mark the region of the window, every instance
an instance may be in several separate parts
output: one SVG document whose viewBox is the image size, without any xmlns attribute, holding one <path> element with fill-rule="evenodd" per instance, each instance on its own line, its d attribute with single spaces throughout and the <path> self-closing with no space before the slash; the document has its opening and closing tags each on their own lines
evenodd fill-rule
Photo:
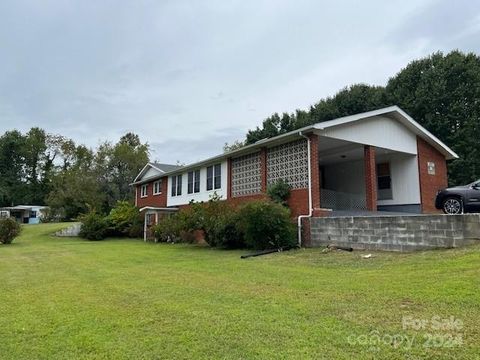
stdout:
<svg viewBox="0 0 480 360">
<path fill-rule="evenodd" d="M 214 166 L 214 188 L 216 189 L 220 189 L 221 187 L 221 164 L 218 164 Z"/>
<path fill-rule="evenodd" d="M 207 166 L 207 188 L 206 186 L 207 191 L 212 190 L 213 188 L 213 166 L 209 166 L 208 168 Z"/>
<path fill-rule="evenodd" d="M 141 186 L 141 195 L 142 199 L 143 197 L 147 197 L 148 193 L 147 195 L 148 186 L 149 185 L 145 184 Z"/>
<path fill-rule="evenodd" d="M 177 176 L 172 176 L 172 181 L 171 196 L 178 196 L 182 195 L 182 175 L 175 175 Z"/>
<path fill-rule="evenodd" d="M 221 187 L 221 164 L 215 164 L 215 165 L 207 167 L 207 191 L 209 190 L 216 189 L 220 189 Z"/>
<path fill-rule="evenodd" d="M 156 195 L 161 194 L 161 180 L 160 180 L 153 182 L 153 195 Z"/>
<path fill-rule="evenodd" d="M 194 192 L 196 193 L 200 192 L 200 170 L 196 170 L 195 172 L 194 185 Z"/>
<path fill-rule="evenodd" d="M 200 191 L 200 170 L 195 170 L 197 171 L 192 171 L 188 173 L 188 183 L 187 190 L 188 194 L 197 193 Z"/>
<path fill-rule="evenodd" d="M 377 182 L 378 196 L 378 200 L 384 200 L 393 199 L 391 183 L 390 168 L 389 163 L 382 163 L 377 165 Z"/>
<path fill-rule="evenodd" d="M 37 212 L 35 211 L 30 211 L 29 217 L 32 218 L 36 218 L 37 216 Z"/>
</svg>

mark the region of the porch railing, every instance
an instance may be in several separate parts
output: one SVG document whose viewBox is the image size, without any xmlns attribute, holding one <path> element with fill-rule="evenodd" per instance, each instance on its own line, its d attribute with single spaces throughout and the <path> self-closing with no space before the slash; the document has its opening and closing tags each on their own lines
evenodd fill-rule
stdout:
<svg viewBox="0 0 480 360">
<path fill-rule="evenodd" d="M 321 189 L 321 194 L 320 199 L 322 208 L 327 208 L 335 210 L 366 210 L 366 202 L 365 195 L 341 192 L 325 189 Z"/>
</svg>

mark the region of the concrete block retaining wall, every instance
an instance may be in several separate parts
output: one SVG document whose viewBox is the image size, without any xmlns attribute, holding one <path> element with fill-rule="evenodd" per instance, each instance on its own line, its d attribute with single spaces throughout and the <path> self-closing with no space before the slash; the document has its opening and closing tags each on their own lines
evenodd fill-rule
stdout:
<svg viewBox="0 0 480 360">
<path fill-rule="evenodd" d="M 315 247 L 333 244 L 340 246 L 347 246 L 357 249 L 396 251 L 411 251 L 438 248 L 447 248 L 458 247 L 478 242 L 480 238 L 480 214 L 468 214 L 463 215 L 421 215 L 387 216 L 333 217 L 319 217 L 310 219 L 310 245 Z"/>
</svg>

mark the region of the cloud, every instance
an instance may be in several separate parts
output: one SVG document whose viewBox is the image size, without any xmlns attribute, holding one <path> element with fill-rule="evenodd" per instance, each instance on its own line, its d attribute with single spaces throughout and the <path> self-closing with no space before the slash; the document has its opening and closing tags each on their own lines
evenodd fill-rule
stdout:
<svg viewBox="0 0 480 360">
<path fill-rule="evenodd" d="M 207 1 L 128 1 L 108 0 L 95 2 L 46 0 L 41 2 L 22 0 L 3 0 L 0 7 L 0 133 L 13 127 L 23 130 L 39 125 L 51 132 L 60 133 L 93 147 L 101 140 L 116 140 L 127 131 L 134 131 L 151 144 L 156 159 L 165 162 L 179 161 L 188 163 L 220 152 L 224 143 L 243 138 L 247 130 L 256 126 L 274 112 L 291 112 L 298 108 L 305 108 L 345 86 L 358 82 L 381 84 L 411 60 L 439 49 L 447 51 L 458 47 L 468 50 L 478 50 L 478 12 L 473 2 L 463 2 L 454 6 L 444 1 L 393 0 L 388 2 L 377 0 L 360 3 L 356 1 L 261 0 Z"/>
<path fill-rule="evenodd" d="M 480 45 L 478 39 L 480 36 L 480 9 L 479 5 L 476 1 L 464 0 L 459 0 L 454 2 L 447 0 L 439 0 L 427 4 L 408 16 L 404 23 L 388 36 L 386 39 L 401 48 L 406 48 L 420 44 L 428 51 L 445 50 L 447 51 L 452 49 L 459 48 L 466 51 L 480 51 Z"/>
<path fill-rule="evenodd" d="M 174 163 L 178 162 L 187 164 L 211 157 L 222 153 L 224 143 L 231 143 L 237 139 L 242 138 L 245 134 L 245 132 L 236 128 L 223 128 L 214 133 L 200 138 L 195 136 L 194 141 L 185 137 L 181 137 L 174 139 L 169 139 L 164 141 L 154 142 L 150 144 L 152 158 L 159 162 L 169 162 Z M 182 156 L 189 153 L 189 157 Z"/>
</svg>

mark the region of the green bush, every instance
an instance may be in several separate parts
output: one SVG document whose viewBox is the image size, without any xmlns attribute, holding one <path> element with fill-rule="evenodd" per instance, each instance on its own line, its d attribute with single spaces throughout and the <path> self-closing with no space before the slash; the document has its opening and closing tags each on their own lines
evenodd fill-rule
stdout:
<svg viewBox="0 0 480 360">
<path fill-rule="evenodd" d="M 166 216 L 161 219 L 157 225 L 154 225 L 152 229 L 154 233 L 155 238 L 160 242 L 179 242 L 181 238 L 180 233 L 182 230 L 182 226 L 178 214 Z"/>
<path fill-rule="evenodd" d="M 16 237 L 20 234 L 21 230 L 21 228 L 19 224 L 15 219 L 11 218 L 7 218 L 5 219 L 1 219 L 0 222 L 0 243 L 5 244 L 11 244 Z"/>
<path fill-rule="evenodd" d="M 94 211 L 90 211 L 90 212 L 80 217 L 79 220 L 81 221 L 82 225 L 80 233 L 80 237 L 90 240 L 100 240 L 104 239 L 107 235 L 109 230 L 109 225 L 107 219 L 102 215 Z"/>
<path fill-rule="evenodd" d="M 155 236 L 158 241 L 165 242 L 169 241 L 178 242 L 194 242 L 196 231 L 203 231 L 205 241 L 212 247 L 266 249 L 296 246 L 295 225 L 291 222 L 289 209 L 270 200 L 264 200 L 248 203 L 239 208 L 234 207 L 229 203 L 213 197 L 211 200 L 205 203 L 191 203 L 188 208 L 181 209 L 178 213 L 161 219 L 154 229 Z"/>
<path fill-rule="evenodd" d="M 287 202 L 290 196 L 291 191 L 291 187 L 288 183 L 288 182 L 282 179 L 280 179 L 275 183 L 269 186 L 267 190 L 267 194 L 270 198 L 273 201 L 282 205 L 287 206 Z"/>
<path fill-rule="evenodd" d="M 143 231 L 143 218 L 136 207 L 128 201 L 118 201 L 115 207 L 110 212 L 107 218 L 108 223 L 110 227 L 110 235 L 117 236 L 142 237 Z"/>
<path fill-rule="evenodd" d="M 221 224 L 218 229 L 217 234 L 217 246 L 229 249 L 237 249 L 246 247 L 245 241 L 244 234 L 242 230 L 238 225 L 239 219 L 239 213 L 230 208 L 230 211 L 223 216 Z"/>
<path fill-rule="evenodd" d="M 208 202 L 190 203 L 189 207 L 181 209 L 178 213 L 162 219 L 154 227 L 155 238 L 161 242 L 184 242 L 191 243 L 196 241 L 196 232 L 201 231 L 206 242 L 212 247 L 235 248 L 244 247 L 243 235 L 236 225 L 238 218 L 238 212 L 231 205 L 224 201 L 220 201 L 219 196 L 213 196 Z"/>
<path fill-rule="evenodd" d="M 275 248 L 295 246 L 296 242 L 295 233 L 295 227 L 290 218 L 290 210 L 279 204 L 269 201 L 256 201 L 245 204 L 240 210 L 239 215 L 239 221 L 238 225 L 244 234 L 246 244 L 248 248 L 259 249 L 271 249 Z"/>
<path fill-rule="evenodd" d="M 237 226 L 238 220 L 238 210 L 228 203 L 217 199 L 211 199 L 208 203 L 204 204 L 204 214 L 202 230 L 204 230 L 205 236 L 205 241 L 211 246 L 227 248 L 240 248 L 245 247 L 244 238 L 241 229 Z"/>
</svg>

